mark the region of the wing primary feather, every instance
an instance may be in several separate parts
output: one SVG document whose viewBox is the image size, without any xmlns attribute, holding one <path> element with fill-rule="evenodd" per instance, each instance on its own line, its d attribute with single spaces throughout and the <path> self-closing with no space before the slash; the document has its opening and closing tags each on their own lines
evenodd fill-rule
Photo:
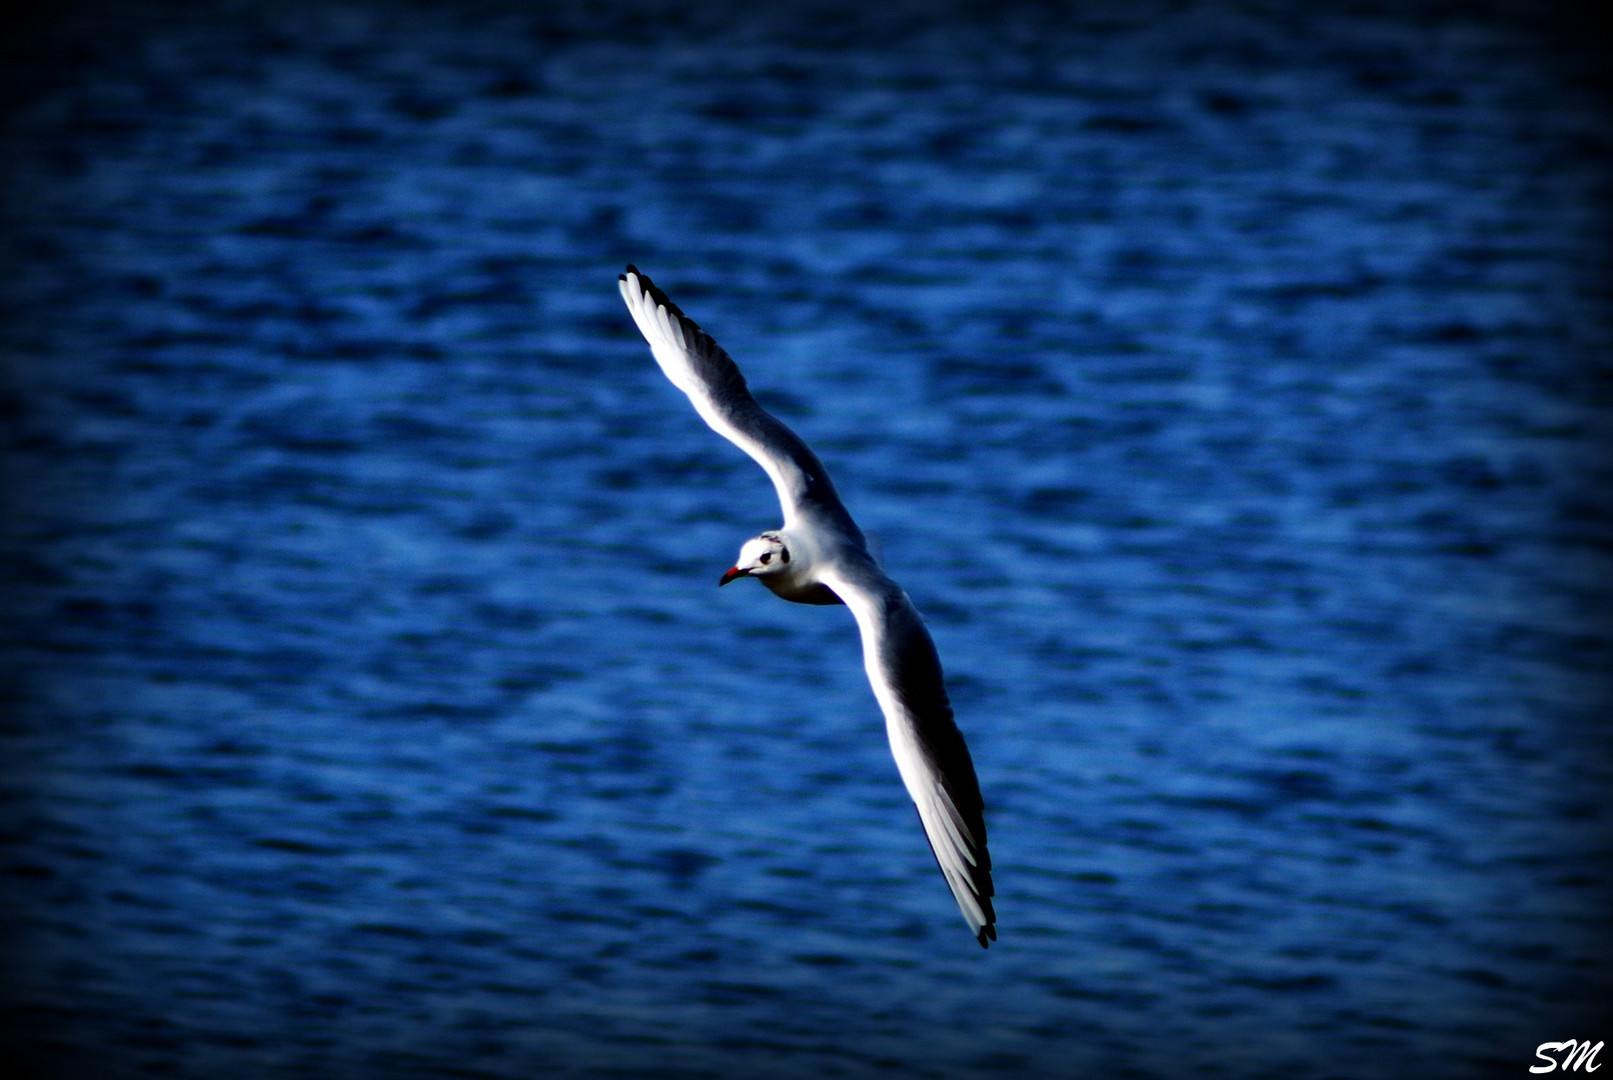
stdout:
<svg viewBox="0 0 1613 1080">
<path fill-rule="evenodd" d="M 799 436 L 755 401 L 739 368 L 724 349 L 643 273 L 631 264 L 619 278 L 619 288 L 637 326 L 666 377 L 689 397 L 698 414 L 711 428 L 752 457 L 766 471 L 778 495 L 786 526 L 804 517 L 821 518 L 860 548 L 864 543 L 861 532 L 845 509 L 821 461 Z"/>
<path fill-rule="evenodd" d="M 867 674 L 886 721 L 887 732 L 898 770 L 915 805 L 935 860 L 973 934 L 983 947 L 996 938 L 991 861 L 978 782 L 967 746 L 955 723 L 934 644 L 910 600 L 869 558 L 861 566 L 842 566 L 826 577 L 826 583 L 851 608 L 860 628 Z"/>
</svg>

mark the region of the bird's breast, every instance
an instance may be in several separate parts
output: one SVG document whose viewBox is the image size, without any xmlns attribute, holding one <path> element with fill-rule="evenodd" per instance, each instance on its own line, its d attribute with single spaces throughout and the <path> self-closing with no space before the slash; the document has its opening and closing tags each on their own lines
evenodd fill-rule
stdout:
<svg viewBox="0 0 1613 1080">
<path fill-rule="evenodd" d="M 772 577 L 763 577 L 762 581 L 776 595 L 785 600 L 797 603 L 819 605 L 834 605 L 843 603 L 840 597 L 822 583 L 810 581 L 804 582 L 783 580 Z"/>
</svg>

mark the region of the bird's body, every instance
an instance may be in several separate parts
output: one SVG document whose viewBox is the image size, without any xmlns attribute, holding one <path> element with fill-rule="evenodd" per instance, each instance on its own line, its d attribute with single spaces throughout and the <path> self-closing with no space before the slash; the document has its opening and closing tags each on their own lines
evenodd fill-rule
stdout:
<svg viewBox="0 0 1613 1080">
<path fill-rule="evenodd" d="M 721 584 L 743 577 L 756 577 L 778 597 L 797 603 L 847 605 L 859 626 L 867 675 L 885 719 L 892 752 L 945 879 L 981 946 L 996 938 L 993 887 L 981 796 L 970 755 L 953 718 L 935 645 L 910 599 L 872 557 L 865 537 L 846 510 L 819 459 L 797 435 L 756 403 L 736 365 L 724 350 L 631 265 L 620 279 L 620 292 L 664 373 L 691 401 L 706 423 L 761 464 L 776 488 L 783 512 L 784 524 L 746 542 Z"/>
</svg>

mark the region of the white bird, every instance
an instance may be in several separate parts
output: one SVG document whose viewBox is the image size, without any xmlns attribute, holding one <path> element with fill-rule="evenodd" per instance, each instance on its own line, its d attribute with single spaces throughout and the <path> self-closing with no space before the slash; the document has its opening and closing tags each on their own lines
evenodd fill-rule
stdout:
<svg viewBox="0 0 1613 1080">
<path fill-rule="evenodd" d="M 911 600 L 871 557 L 865 537 L 843 505 L 818 457 L 793 431 L 758 405 L 730 355 L 631 264 L 619 279 L 620 292 L 664 375 L 688 397 L 707 424 L 758 462 L 771 478 L 783 510 L 783 525 L 745 542 L 733 567 L 723 574 L 719 584 L 753 576 L 784 600 L 813 604 L 846 604 L 860 627 L 866 673 L 884 716 L 890 745 L 902 780 L 914 802 L 935 858 L 972 932 L 983 948 L 996 937 L 991 868 L 981 794 L 970 754 L 953 718 L 935 645 Z"/>
</svg>

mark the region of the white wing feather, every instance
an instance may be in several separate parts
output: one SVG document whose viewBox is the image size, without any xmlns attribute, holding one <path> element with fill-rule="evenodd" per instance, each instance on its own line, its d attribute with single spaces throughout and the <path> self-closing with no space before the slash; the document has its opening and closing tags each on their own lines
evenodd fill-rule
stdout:
<svg viewBox="0 0 1613 1080">
<path fill-rule="evenodd" d="M 802 513 L 802 500 L 814 491 L 814 479 L 828 485 L 823 469 L 794 433 L 756 404 L 733 362 L 715 341 L 655 290 L 650 280 L 631 268 L 619 280 L 620 292 L 637 326 L 651 347 L 652 354 L 666 377 L 687 396 L 706 424 L 755 460 L 768 475 L 778 495 L 786 527 L 794 524 Z M 800 459 L 802 450 L 810 460 Z"/>
<path fill-rule="evenodd" d="M 861 633 L 866 673 L 886 721 L 887 736 L 903 783 L 914 803 L 937 862 L 966 921 L 982 946 L 996 937 L 990 862 L 980 811 L 978 783 L 964 743 L 953 722 L 938 667 L 917 672 L 917 678 L 934 681 L 932 686 L 902 686 L 894 657 L 913 652 L 934 656 L 933 645 L 907 595 L 876 570 L 875 588 L 861 580 L 868 575 L 823 574 L 822 579 L 851 609 Z M 953 791 L 975 803 L 976 828 L 971 826 L 955 801 Z M 933 703 L 926 709 L 915 709 L 910 701 L 916 699 Z M 907 641 L 894 640 L 894 635 L 910 635 Z"/>
</svg>

